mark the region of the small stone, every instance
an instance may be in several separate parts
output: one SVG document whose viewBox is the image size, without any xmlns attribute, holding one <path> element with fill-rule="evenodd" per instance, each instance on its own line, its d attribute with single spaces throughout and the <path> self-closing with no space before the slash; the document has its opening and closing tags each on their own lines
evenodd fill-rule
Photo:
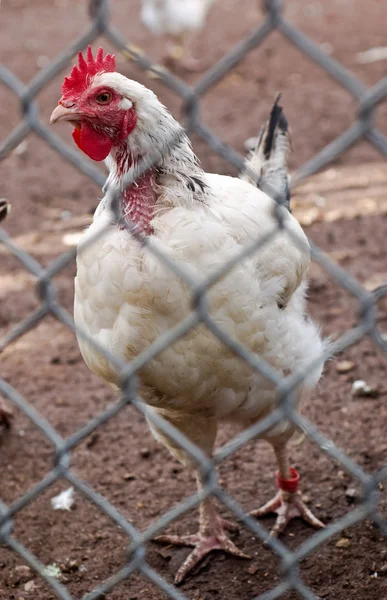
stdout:
<svg viewBox="0 0 387 600">
<path fill-rule="evenodd" d="M 66 220 L 70 220 L 72 217 L 73 216 L 71 211 L 67 210 L 63 210 L 62 212 L 61 210 L 60 216 L 59 214 L 61 220 L 66 221 Z"/>
<path fill-rule="evenodd" d="M 202 593 L 198 590 L 197 589 L 194 593 L 193 597 L 192 595 L 192 600 L 206 600 L 206 597 L 202 595 Z"/>
<path fill-rule="evenodd" d="M 347 360 L 343 360 L 345 361 L 341 361 L 336 364 L 336 371 L 339 373 L 346 373 L 352 370 L 355 366 L 354 362 Z"/>
<path fill-rule="evenodd" d="M 124 472 L 123 479 L 127 481 L 131 481 L 136 479 L 136 476 L 132 473 L 125 473 Z"/>
<path fill-rule="evenodd" d="M 353 382 L 352 387 L 352 394 L 353 396 L 362 397 L 377 397 L 378 395 L 378 391 L 374 388 L 373 388 L 369 385 L 363 380 L 357 380 Z"/>
<path fill-rule="evenodd" d="M 77 561 L 68 559 L 64 565 L 61 565 L 61 568 L 62 572 L 67 573 L 77 571 L 79 570 L 79 566 Z"/>
<path fill-rule="evenodd" d="M 24 575 L 30 575 L 31 573 L 31 569 L 29 566 L 25 565 L 20 565 L 15 567 L 15 571 L 17 571 L 21 576 Z"/>
<path fill-rule="evenodd" d="M 159 548 L 156 548 L 156 553 L 166 560 L 170 560 L 173 554 L 173 551 L 171 546 L 163 546 Z"/>
<path fill-rule="evenodd" d="M 357 489 L 355 488 L 348 488 L 345 493 L 346 497 L 350 503 L 354 503 L 355 501 L 359 499 L 359 493 Z"/>
<path fill-rule="evenodd" d="M 142 509 L 144 506 L 142 502 L 138 502 L 136 506 L 137 506 L 137 509 Z"/>
<path fill-rule="evenodd" d="M 17 156 L 21 156 L 25 154 L 27 152 L 28 146 L 28 142 L 25 138 L 13 151 L 13 154 Z"/>
<path fill-rule="evenodd" d="M 302 500 L 305 504 L 309 504 L 311 501 L 311 500 L 310 496 L 306 495 L 302 495 Z"/>
<path fill-rule="evenodd" d="M 338 540 L 336 544 L 336 547 L 341 548 L 348 548 L 352 545 L 352 541 L 350 539 L 346 538 L 343 537 Z"/>
<path fill-rule="evenodd" d="M 46 566 L 43 570 L 43 574 L 49 577 L 57 578 L 57 579 L 61 578 L 62 573 L 61 572 L 60 568 L 55 564 L 57 563 L 53 563 L 51 564 Z"/>
<path fill-rule="evenodd" d="M 18 584 L 27 582 L 31 577 L 32 575 L 32 571 L 30 567 L 26 565 L 18 565 L 20 566 L 16 566 L 13 572 L 11 572 L 11 576 L 12 582 L 18 585 Z"/>
<path fill-rule="evenodd" d="M 253 563 L 248 567 L 247 572 L 252 575 L 255 575 L 259 569 L 259 567 L 258 565 Z"/>
<path fill-rule="evenodd" d="M 36 586 L 34 581 L 33 580 L 29 580 L 31 581 L 26 582 L 24 586 L 24 591 L 26 592 L 30 592 L 34 590 Z"/>
<path fill-rule="evenodd" d="M 325 172 L 325 177 L 330 180 L 332 180 L 336 178 L 337 176 L 337 170 L 336 170 L 332 168 Z"/>
<path fill-rule="evenodd" d="M 148 448 L 142 448 L 141 450 L 140 448 L 140 453 L 141 457 L 145 459 L 150 457 L 151 452 L 150 451 Z"/>
</svg>

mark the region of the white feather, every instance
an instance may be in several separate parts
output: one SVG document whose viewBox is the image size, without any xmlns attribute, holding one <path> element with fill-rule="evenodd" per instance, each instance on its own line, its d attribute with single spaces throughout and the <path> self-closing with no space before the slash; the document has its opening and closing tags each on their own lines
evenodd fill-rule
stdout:
<svg viewBox="0 0 387 600">
<path fill-rule="evenodd" d="M 141 13 L 141 19 L 144 24 L 153 34 L 160 35 L 170 34 L 173 35 L 180 35 L 186 32 L 200 30 L 203 26 L 208 12 L 213 0 L 142 0 Z"/>
<path fill-rule="evenodd" d="M 152 151 L 158 158 L 158 208 L 152 223 L 154 235 L 149 238 L 149 246 L 161 251 L 199 283 L 203 281 L 250 244 L 276 229 L 275 201 L 246 181 L 219 175 L 203 173 L 181 128 L 150 90 L 115 73 L 98 76 L 96 84 L 113 85 L 136 106 L 137 126 L 126 142 L 132 157 L 143 156 Z M 188 285 L 150 251 L 113 223 L 110 209 L 105 198 L 97 209 L 92 226 L 87 230 L 79 247 L 77 261 L 78 270 L 75 282 L 75 323 L 78 328 L 122 360 L 131 361 L 171 328 L 183 320 L 191 312 L 191 292 Z M 322 373 L 324 344 L 315 325 L 305 315 L 305 276 L 310 261 L 308 244 L 302 229 L 292 215 L 284 211 L 285 231 L 277 230 L 272 240 L 236 266 L 208 290 L 209 311 L 216 325 L 255 355 L 263 358 L 282 376 L 307 370 L 302 389 L 312 389 Z M 260 419 L 276 407 L 277 397 L 273 384 L 238 357 L 209 331 L 204 324 L 200 324 L 151 360 L 140 372 L 143 397 L 153 410 L 183 414 L 208 414 L 215 418 L 237 421 L 245 425 Z M 119 385 L 118 375 L 113 365 L 78 335 L 81 352 L 90 369 L 115 388 Z M 287 435 L 292 426 L 284 421 L 264 436 L 269 439 Z M 114 150 L 110 158 L 110 184 L 119 185 Z M 206 186 L 192 189 L 185 184 L 188 177 L 201 178 Z M 84 245 L 98 230 L 105 233 L 92 245 Z M 167 142 L 174 134 L 180 141 L 171 149 Z M 287 307 L 282 311 L 277 304 L 280 297 Z M 136 160 L 130 169 L 136 174 Z"/>
<path fill-rule="evenodd" d="M 74 488 L 70 487 L 51 499 L 51 505 L 54 510 L 65 510 L 70 511 L 74 503 Z"/>
</svg>

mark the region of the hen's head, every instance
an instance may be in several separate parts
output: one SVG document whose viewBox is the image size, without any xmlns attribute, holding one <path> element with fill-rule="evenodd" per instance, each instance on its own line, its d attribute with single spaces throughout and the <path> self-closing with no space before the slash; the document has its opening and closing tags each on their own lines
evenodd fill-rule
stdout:
<svg viewBox="0 0 387 600">
<path fill-rule="evenodd" d="M 51 124 L 60 121 L 68 121 L 74 126 L 73 137 L 79 148 L 95 161 L 103 161 L 113 149 L 128 144 L 132 154 L 142 155 L 151 148 L 158 122 L 163 122 L 166 111 L 152 91 L 116 72 L 115 57 L 109 54 L 104 55 L 101 47 L 94 58 L 90 45 L 86 57 L 79 53 L 78 64 L 74 66 L 69 77 L 66 77 L 62 86 L 62 96 L 50 119 Z"/>
</svg>

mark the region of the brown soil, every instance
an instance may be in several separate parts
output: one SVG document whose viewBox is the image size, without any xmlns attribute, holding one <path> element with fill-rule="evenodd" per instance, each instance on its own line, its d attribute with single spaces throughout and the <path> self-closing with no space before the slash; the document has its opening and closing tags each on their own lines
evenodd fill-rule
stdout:
<svg viewBox="0 0 387 600">
<path fill-rule="evenodd" d="M 356 110 L 351 97 L 276 33 L 203 99 L 204 120 L 225 140 L 241 151 L 244 138 L 255 134 L 276 91 L 282 89 L 284 105 L 292 125 L 295 150 L 292 159 L 295 168 L 348 126 Z M 142 418 L 130 407 L 126 412 L 106 423 L 72 453 L 72 468 L 140 528 L 144 528 L 194 490 L 192 479 L 153 439 Z M 114 401 L 114 395 L 89 372 L 82 360 L 72 333 L 50 317 L 9 347 L 2 355 L 2 377 L 13 386 L 65 437 L 71 434 Z M 67 226 L 61 211 L 71 211 L 70 229 L 95 207 L 100 191 L 31 134 L 24 152 L 12 154 L 1 166 L 0 195 L 9 198 L 14 209 L 4 227 L 44 265 L 64 251 L 62 238 Z M 79 599 L 123 565 L 127 543 L 123 533 L 77 492 L 75 509 L 70 512 L 52 511 L 49 499 L 67 486 L 62 481 L 45 492 L 15 517 L 13 535 L 47 565 L 55 563 L 62 569 L 62 580 L 74 597 Z M 353 371 L 338 375 L 335 361 L 327 364 L 324 378 L 304 414 L 353 459 L 370 472 L 387 463 L 385 358 L 366 338 L 339 357 L 354 362 Z M 345 532 L 349 547 L 336 547 L 336 537 L 300 564 L 301 577 L 318 597 L 330 600 L 387 600 L 387 545 L 379 530 L 368 520 Z M 8 25 L 0 40 L 3 63 L 27 83 L 36 73 L 45 57 L 52 58 L 83 29 L 86 22 L 84 4 L 62 0 L 3 0 L 0 14 Z M 378 0 L 363 1 L 328 0 L 323 3 L 294 0 L 287 8 L 288 18 L 319 42 L 332 45 L 333 54 L 370 86 L 385 75 L 385 62 L 359 66 L 355 60 L 356 53 L 385 43 L 386 7 Z M 248 562 L 217 555 L 181 587 L 190 600 L 250 600 L 279 582 L 278 559 L 245 529 L 238 535 L 237 544 L 254 557 Z M 313 224 L 308 230 L 310 237 L 361 282 L 386 281 L 385 237 L 387 216 L 363 214 L 355 218 Z M 48 472 L 53 463 L 52 447 L 25 415 L 15 410 L 14 428 L 1 436 L 1 466 L 0 499 L 11 504 Z M 344 492 L 357 485 L 317 447 L 304 440 L 292 446 L 292 459 L 303 475 L 303 489 L 318 517 L 330 523 L 354 507 Z M 248 445 L 219 468 L 223 484 L 247 510 L 257 507 L 274 493 L 274 462 L 271 450 L 262 444 Z M 224 0 L 217 5 L 197 44 L 211 65 L 261 18 L 253 0 L 241 0 L 237 10 L 232 0 Z M 352 326 L 358 318 L 356 301 L 316 265 L 311 272 L 310 310 L 326 333 L 334 336 Z M 38 305 L 34 280 L 15 259 L 3 252 L 1 256 L 0 331 L 5 334 Z M 33 573 L 19 567 L 23 561 L 4 546 L 0 548 L 0 600 L 48 600 L 55 595 Z M 113 5 L 113 22 L 156 60 L 162 56 L 163 42 L 153 40 L 137 23 L 138 0 Z M 108 595 L 109 600 L 160 600 L 166 596 L 142 576 L 135 574 Z M 164 551 L 152 543 L 148 548 L 148 563 L 170 581 L 187 550 Z M 18 103 L 4 88 L 0 92 L 0 133 L 5 136 L 19 120 Z M 179 103 L 160 83 L 148 79 L 131 64 L 119 62 L 120 70 L 152 87 L 178 115 Z M 38 96 L 42 119 L 46 122 L 59 96 L 60 76 Z M 73 264 L 56 278 L 59 300 L 71 313 Z M 233 171 L 198 139 L 194 145 L 206 169 L 221 172 Z M 366 143 L 360 144 L 339 160 L 350 166 L 381 158 Z M 301 521 L 291 524 L 282 540 L 294 549 L 313 534 Z M 378 398 L 353 399 L 350 384 L 360 377 L 380 390 Z M 194 532 L 197 514 L 190 513 L 170 529 Z M 387 514 L 387 495 L 381 489 L 381 512 Z M 69 131 L 58 127 L 57 134 L 70 141 Z M 295 591 L 283 596 L 287 600 L 299 598 Z M 387 104 L 380 107 L 380 116 L 387 116 Z M 223 431 L 219 441 L 224 442 L 229 432 Z"/>
</svg>

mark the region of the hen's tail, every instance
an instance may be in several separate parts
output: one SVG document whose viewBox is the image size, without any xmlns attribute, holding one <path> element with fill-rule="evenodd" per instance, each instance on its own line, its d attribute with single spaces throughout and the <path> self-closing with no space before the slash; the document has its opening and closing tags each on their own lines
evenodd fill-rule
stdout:
<svg viewBox="0 0 387 600">
<path fill-rule="evenodd" d="M 280 94 L 278 94 L 273 105 L 268 122 L 262 127 L 257 140 L 255 148 L 250 152 L 245 161 L 245 167 L 239 177 L 255 185 L 265 193 L 290 209 L 290 196 L 289 177 L 287 167 L 287 156 L 289 148 L 289 142 L 288 123 L 282 108 L 279 104 Z"/>
</svg>

